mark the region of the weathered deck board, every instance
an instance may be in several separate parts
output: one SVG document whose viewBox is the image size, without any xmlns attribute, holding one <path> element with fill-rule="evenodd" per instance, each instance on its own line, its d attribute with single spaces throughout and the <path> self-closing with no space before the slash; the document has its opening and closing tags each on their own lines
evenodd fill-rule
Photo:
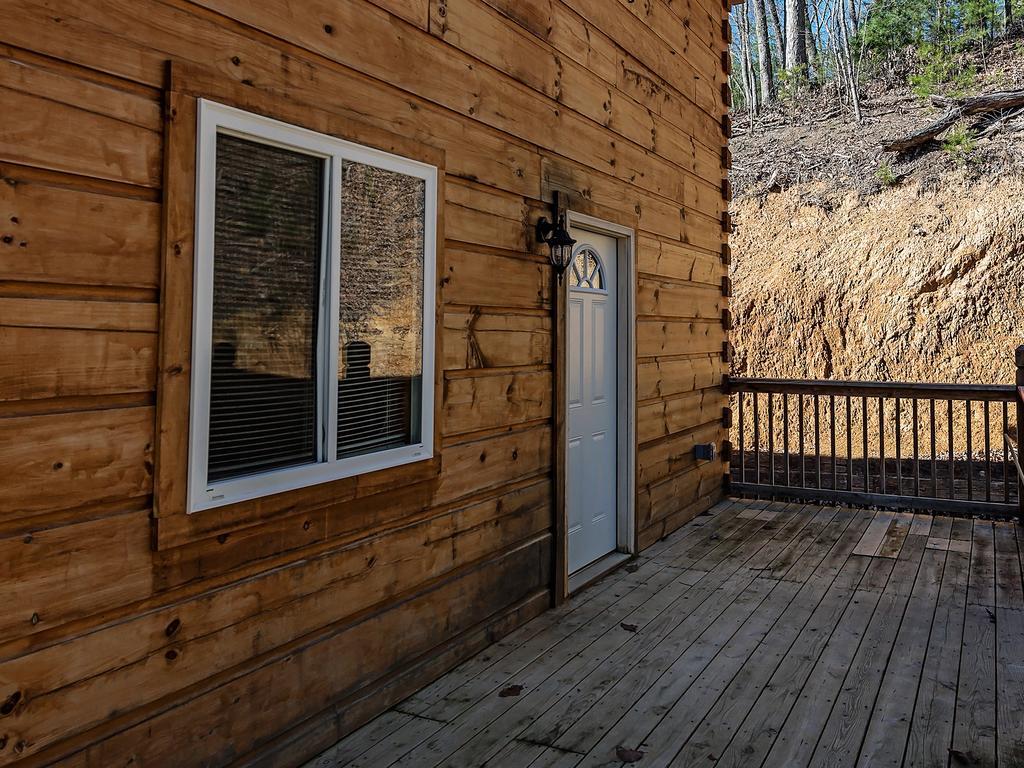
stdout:
<svg viewBox="0 0 1024 768">
<path fill-rule="evenodd" d="M 681 766 L 847 766 L 1018 765 L 1024 754 L 1024 588 L 1018 525 L 779 503 L 727 501 L 648 550 L 634 562 L 497 643 L 339 743 L 307 767 L 376 766 L 523 768 L 579 768 L 623 765 L 626 757 L 642 768 Z"/>
</svg>

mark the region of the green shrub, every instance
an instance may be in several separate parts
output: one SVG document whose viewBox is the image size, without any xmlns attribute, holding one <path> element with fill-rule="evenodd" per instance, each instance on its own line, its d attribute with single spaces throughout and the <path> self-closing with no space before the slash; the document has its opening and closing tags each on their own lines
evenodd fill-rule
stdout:
<svg viewBox="0 0 1024 768">
<path fill-rule="evenodd" d="M 921 99 L 926 100 L 933 94 L 942 94 L 952 98 L 962 98 L 970 94 L 975 89 L 976 69 L 970 65 L 962 65 L 956 55 L 948 52 L 942 47 L 929 44 L 924 44 L 918 50 L 919 71 L 910 77 L 910 84 L 914 93 Z"/>
<path fill-rule="evenodd" d="M 943 149 L 955 160 L 964 166 L 971 161 L 973 154 L 977 147 L 976 139 L 965 125 L 960 123 L 948 132 L 943 142 Z"/>
<path fill-rule="evenodd" d="M 885 187 L 892 187 L 896 186 L 899 180 L 891 165 L 888 161 L 883 161 L 877 169 L 875 175 L 880 184 Z"/>
</svg>

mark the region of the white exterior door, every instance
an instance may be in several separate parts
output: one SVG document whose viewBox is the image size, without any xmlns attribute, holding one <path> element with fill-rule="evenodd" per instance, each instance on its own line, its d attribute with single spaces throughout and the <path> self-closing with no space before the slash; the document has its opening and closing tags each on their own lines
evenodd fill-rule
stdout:
<svg viewBox="0 0 1024 768">
<path fill-rule="evenodd" d="M 613 237 L 574 229 L 571 235 L 578 241 L 574 261 L 565 274 L 568 286 L 567 327 L 567 472 L 568 556 L 569 572 L 573 573 L 617 549 L 617 359 L 617 242 Z"/>
</svg>

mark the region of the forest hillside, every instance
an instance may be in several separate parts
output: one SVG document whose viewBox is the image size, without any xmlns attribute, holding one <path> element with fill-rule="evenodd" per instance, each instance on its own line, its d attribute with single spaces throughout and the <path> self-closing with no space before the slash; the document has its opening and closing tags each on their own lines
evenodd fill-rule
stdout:
<svg viewBox="0 0 1024 768">
<path fill-rule="evenodd" d="M 849 0 L 806 5 L 805 50 L 817 50 L 818 66 L 808 57 L 788 71 L 769 23 L 767 47 L 772 57 L 771 89 L 758 79 L 758 4 L 770 9 L 773 0 L 749 0 L 734 11 L 734 54 L 740 61 L 734 82 L 735 114 L 733 148 L 733 311 L 736 323 L 733 374 L 742 376 L 1004 383 L 1013 381 L 1013 349 L 1024 340 L 1024 37 L 1011 7 L 990 2 L 978 22 L 963 9 L 976 1 L 922 4 L 913 15 L 914 0 L 857 4 Z M 973 98 L 990 94 L 1019 94 L 1021 103 L 960 117 Z M 902 151 L 885 150 L 950 115 L 942 132 Z M 779 2 L 783 30 L 793 10 Z"/>
</svg>

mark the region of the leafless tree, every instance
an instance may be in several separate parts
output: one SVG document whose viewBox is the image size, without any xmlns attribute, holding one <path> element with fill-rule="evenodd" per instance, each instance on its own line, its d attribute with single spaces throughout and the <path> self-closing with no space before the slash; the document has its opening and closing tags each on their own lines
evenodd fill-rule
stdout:
<svg viewBox="0 0 1024 768">
<path fill-rule="evenodd" d="M 786 28 L 786 43 L 785 66 L 787 71 L 791 71 L 808 64 L 806 35 L 807 17 L 806 0 L 785 0 Z"/>
<path fill-rule="evenodd" d="M 766 11 L 765 0 L 753 0 L 754 19 L 758 53 L 758 69 L 761 103 L 767 103 L 773 100 L 775 96 L 774 72 Z M 773 0 L 767 1 L 773 4 Z"/>
</svg>

